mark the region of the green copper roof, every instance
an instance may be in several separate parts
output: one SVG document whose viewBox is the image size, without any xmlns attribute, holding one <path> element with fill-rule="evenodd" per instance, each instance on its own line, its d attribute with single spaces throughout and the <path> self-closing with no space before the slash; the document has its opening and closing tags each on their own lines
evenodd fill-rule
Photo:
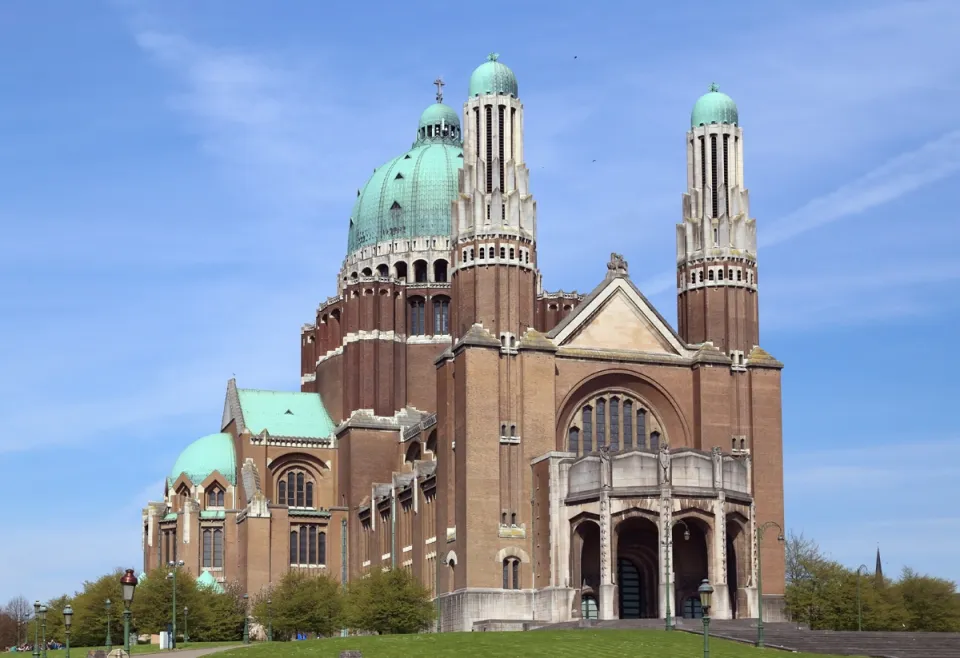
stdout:
<svg viewBox="0 0 960 658">
<path fill-rule="evenodd" d="M 460 127 L 460 121 L 459 116 L 453 108 L 443 103 L 435 103 L 425 109 L 421 115 L 419 123 L 420 128 L 442 124 L 448 126 L 455 126 L 458 130 Z"/>
<path fill-rule="evenodd" d="M 206 520 L 216 520 L 225 518 L 225 510 L 200 510 L 200 518 Z"/>
<path fill-rule="evenodd" d="M 363 247 L 395 239 L 435 235 L 445 236 L 451 233 L 452 203 L 458 194 L 458 171 L 462 167 L 463 157 L 459 118 L 455 110 L 441 103 L 436 103 L 423 111 L 418 125 L 417 138 L 411 150 L 391 160 L 376 170 L 359 192 L 351 214 L 348 235 L 348 251 L 352 252 Z"/>
<path fill-rule="evenodd" d="M 716 84 L 711 84 L 709 91 L 697 100 L 691 114 L 691 127 L 713 124 L 729 124 L 738 125 L 738 109 L 732 98 L 721 92 Z"/>
<path fill-rule="evenodd" d="M 236 458 L 232 434 L 219 433 L 205 436 L 191 443 L 180 455 L 176 461 L 169 477 L 169 482 L 173 483 L 183 472 L 195 484 L 199 484 L 215 471 L 219 471 L 231 484 L 236 484 Z"/>
<path fill-rule="evenodd" d="M 196 581 L 197 586 L 208 589 L 220 594 L 224 593 L 225 591 L 223 587 L 210 572 L 205 570 Z"/>
<path fill-rule="evenodd" d="M 469 97 L 488 94 L 503 94 L 518 97 L 518 83 L 515 75 L 511 69 L 498 61 L 499 55 L 495 53 L 488 56 L 488 60 L 476 68 L 471 75 L 469 86 Z"/>
<path fill-rule="evenodd" d="M 335 427 L 318 394 L 314 393 L 268 391 L 249 389 L 238 389 L 238 395 L 245 427 L 253 434 L 258 434 L 265 429 L 273 436 L 297 438 L 326 438 L 332 433 Z"/>
</svg>

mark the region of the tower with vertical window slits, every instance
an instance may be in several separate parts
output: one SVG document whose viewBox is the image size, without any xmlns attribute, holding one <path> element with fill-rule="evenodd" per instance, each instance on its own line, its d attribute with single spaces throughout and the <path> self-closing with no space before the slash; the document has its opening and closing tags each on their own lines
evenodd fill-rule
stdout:
<svg viewBox="0 0 960 658">
<path fill-rule="evenodd" d="M 538 271 L 536 265 L 536 205 L 529 189 L 529 172 L 525 164 L 523 150 L 523 106 L 518 97 L 518 83 L 512 71 L 493 54 L 471 74 L 468 99 L 464 106 L 464 161 L 459 180 L 459 198 L 453 203 L 452 226 L 454 307 L 451 320 L 454 338 L 461 336 L 476 322 L 495 335 L 520 336 L 528 328 L 534 326 L 535 303 L 538 286 Z"/>
<path fill-rule="evenodd" d="M 757 293 L 757 259 L 756 224 L 749 214 L 749 196 L 743 180 L 743 135 L 735 102 L 712 84 L 710 90 L 697 101 L 691 115 L 691 126 L 687 136 L 687 191 L 683 196 L 683 221 L 677 227 L 678 332 L 688 343 L 697 344 L 708 341 L 738 360 L 749 353 L 759 340 Z"/>
</svg>

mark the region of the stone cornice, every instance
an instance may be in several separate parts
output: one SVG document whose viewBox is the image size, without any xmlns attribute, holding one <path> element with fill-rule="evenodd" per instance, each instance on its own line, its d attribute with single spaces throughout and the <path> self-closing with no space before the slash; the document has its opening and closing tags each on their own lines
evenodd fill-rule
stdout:
<svg viewBox="0 0 960 658">
<path fill-rule="evenodd" d="M 452 349 L 453 355 L 459 355 L 466 347 L 473 347 L 493 349 L 500 349 L 501 345 L 500 341 L 484 328 L 482 324 L 476 323 L 468 330 L 466 334 L 455 343 Z"/>
<path fill-rule="evenodd" d="M 541 333 L 529 327 L 522 337 L 516 349 L 526 351 L 535 351 L 556 353 L 558 349 L 556 345 L 542 333 Z"/>
</svg>

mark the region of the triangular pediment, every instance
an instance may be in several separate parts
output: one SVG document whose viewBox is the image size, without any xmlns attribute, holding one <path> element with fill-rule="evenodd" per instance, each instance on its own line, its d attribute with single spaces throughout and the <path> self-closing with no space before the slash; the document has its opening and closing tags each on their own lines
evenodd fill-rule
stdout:
<svg viewBox="0 0 960 658">
<path fill-rule="evenodd" d="M 553 338 L 561 346 L 584 349 L 619 351 L 633 351 L 681 356 L 686 355 L 688 351 L 675 333 L 653 307 L 625 277 L 614 277 L 605 282 L 579 306 L 554 333 Z"/>
</svg>

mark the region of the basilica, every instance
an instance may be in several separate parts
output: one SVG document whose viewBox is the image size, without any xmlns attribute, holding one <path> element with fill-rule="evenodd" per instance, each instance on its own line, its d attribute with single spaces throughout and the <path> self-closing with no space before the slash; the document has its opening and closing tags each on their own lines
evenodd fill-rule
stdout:
<svg viewBox="0 0 960 658">
<path fill-rule="evenodd" d="M 694 103 L 685 139 L 687 185 L 676 230 L 677 328 L 672 327 L 632 282 L 624 256 L 612 253 L 604 276 L 588 295 L 547 291 L 538 265 L 537 204 L 524 150 L 524 111 L 516 75 L 494 54 L 472 71 L 462 113 L 444 103 L 439 80 L 436 102 L 422 111 L 411 148 L 380 166 L 357 192 L 348 223 L 347 249 L 333 295 L 323 300 L 300 330 L 300 391 L 245 389 L 230 379 L 217 431 L 186 445 L 166 479 L 162 499 L 147 504 L 141 515 L 144 571 L 175 561 L 210 584 L 238 581 L 251 595 L 268 590 L 291 568 L 349 581 L 375 569 L 406 568 L 437 598 L 439 631 L 518 628 L 582 619 L 696 617 L 702 614 L 697 588 L 705 577 L 714 587 L 712 618 L 755 618 L 762 603 L 765 620 L 782 619 L 784 586 L 783 495 L 780 362 L 760 347 L 756 226 L 744 180 L 743 132 L 734 100 L 713 86 Z"/>
</svg>

